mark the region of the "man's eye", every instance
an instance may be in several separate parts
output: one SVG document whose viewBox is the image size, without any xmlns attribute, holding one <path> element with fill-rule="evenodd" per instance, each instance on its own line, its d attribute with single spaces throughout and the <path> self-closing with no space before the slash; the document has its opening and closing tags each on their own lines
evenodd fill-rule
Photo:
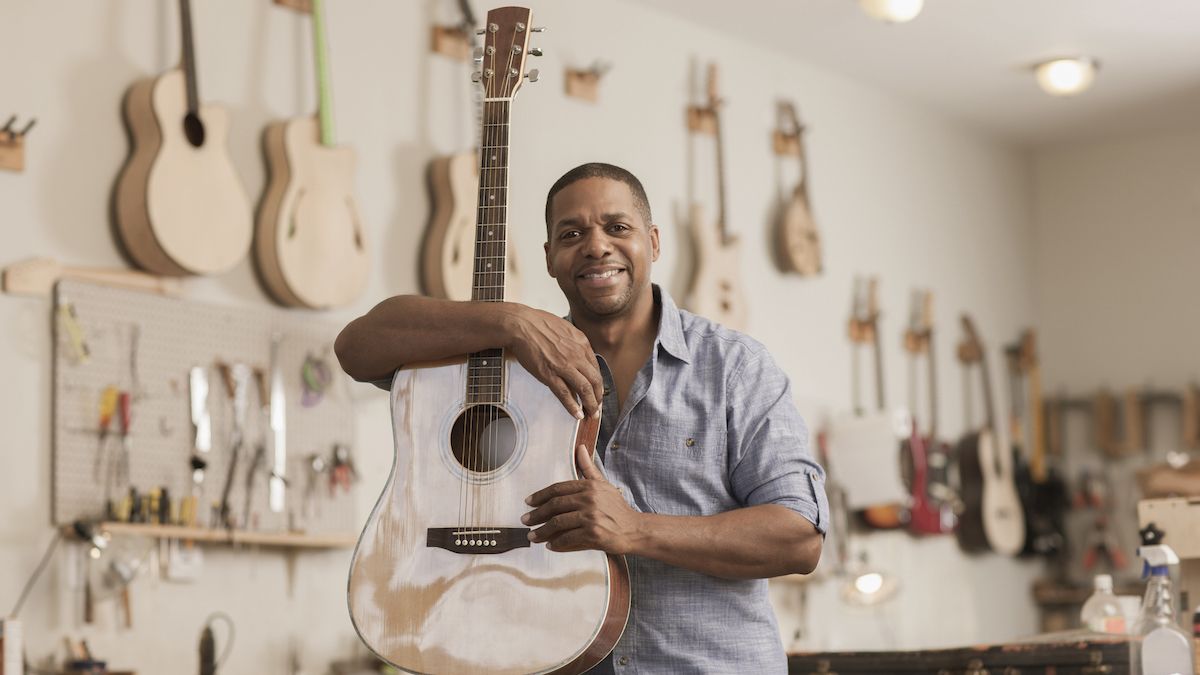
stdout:
<svg viewBox="0 0 1200 675">
<path fill-rule="evenodd" d="M 615 223 L 610 225 L 610 229 L 618 231 L 623 231 L 631 229 L 626 225 L 622 223 Z"/>
<path fill-rule="evenodd" d="M 576 237 L 580 233 L 576 230 L 570 230 L 564 232 L 560 235 L 560 239 L 567 239 Z"/>
</svg>

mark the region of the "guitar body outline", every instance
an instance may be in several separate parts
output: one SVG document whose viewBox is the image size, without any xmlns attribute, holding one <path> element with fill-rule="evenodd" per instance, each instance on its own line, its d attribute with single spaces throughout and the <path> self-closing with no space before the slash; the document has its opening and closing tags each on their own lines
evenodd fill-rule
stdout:
<svg viewBox="0 0 1200 675">
<path fill-rule="evenodd" d="M 804 178 L 794 189 L 792 196 L 785 205 L 776 229 L 776 243 L 781 263 L 785 271 L 797 273 L 802 276 L 816 276 L 822 272 L 822 251 L 820 237 L 811 213 Z"/>
<path fill-rule="evenodd" d="M 426 527 L 463 527 L 464 517 L 479 527 L 519 527 L 525 496 L 554 482 L 579 478 L 573 449 L 581 441 L 594 450 L 599 422 L 593 419 L 579 422 L 566 411 L 551 391 L 508 356 L 505 360 L 507 387 L 504 408 L 514 422 L 517 451 L 492 475 L 463 480 L 449 440 L 453 421 L 467 409 L 464 383 L 467 373 L 466 357 L 399 369 L 393 382 L 391 403 L 395 444 L 394 462 L 384 490 L 369 517 L 353 554 L 347 589 L 352 623 L 365 644 L 385 661 L 411 672 L 580 673 L 600 662 L 618 641 L 628 620 L 629 590 L 625 558 L 593 550 L 566 553 L 550 551 L 544 544 L 533 544 L 497 553 L 455 553 L 429 544 Z M 462 489 L 476 491 L 463 497 Z"/>
<path fill-rule="evenodd" d="M 1025 523 L 1021 501 L 1014 480 L 1013 456 L 1009 450 L 1000 448 L 995 435 L 989 430 L 980 433 L 978 449 L 982 479 L 981 518 L 985 537 L 989 546 L 993 551 L 1006 555 L 1015 555 L 1021 552 L 1025 539 Z"/>
<path fill-rule="evenodd" d="M 429 165 L 428 178 L 434 206 L 429 226 L 422 244 L 421 275 L 424 293 L 435 297 L 458 301 L 470 301 L 472 293 L 473 254 L 475 245 L 476 214 L 478 199 L 478 152 L 473 150 L 435 158 Z M 506 247 L 505 299 L 511 301 L 519 301 L 520 275 L 515 248 L 510 241 Z"/>
<path fill-rule="evenodd" d="M 256 232 L 255 251 L 264 284 L 271 295 L 283 305 L 322 309 L 343 306 L 356 300 L 365 289 L 370 269 L 370 260 L 353 187 L 357 160 L 353 150 L 346 147 L 327 147 L 320 143 L 316 116 L 304 116 L 271 123 L 264 132 L 263 141 L 270 177 L 260 208 Z"/>
<path fill-rule="evenodd" d="M 708 222 L 703 216 L 703 207 L 694 204 L 689 211 L 688 226 L 694 248 L 695 265 L 685 303 L 688 310 L 734 330 L 745 331 L 748 318 L 745 295 L 740 283 L 740 240 L 736 237 L 723 241 L 717 225 Z"/>
<path fill-rule="evenodd" d="M 204 126 L 204 142 L 197 147 L 188 142 L 182 123 L 187 114 L 185 74 L 177 67 L 154 77 L 140 79 L 127 90 L 123 103 L 123 116 L 133 141 L 133 150 L 118 178 L 115 201 L 118 233 L 127 252 L 137 265 L 156 274 L 171 276 L 220 274 L 234 267 L 249 251 L 253 234 L 253 221 L 249 199 L 227 148 L 229 117 L 223 106 L 200 105 L 198 114 Z"/>
</svg>

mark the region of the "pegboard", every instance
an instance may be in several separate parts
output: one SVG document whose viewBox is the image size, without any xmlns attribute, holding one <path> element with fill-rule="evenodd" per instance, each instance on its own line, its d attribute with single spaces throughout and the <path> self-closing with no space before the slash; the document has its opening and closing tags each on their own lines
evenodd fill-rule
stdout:
<svg viewBox="0 0 1200 675">
<path fill-rule="evenodd" d="M 238 529 L 272 532 L 292 531 L 313 534 L 354 534 L 357 527 L 352 488 L 332 489 L 329 479 L 333 448 L 339 443 L 354 453 L 354 417 L 347 379 L 338 366 L 331 345 L 340 327 L 314 319 L 311 313 L 217 306 L 64 279 L 55 289 L 53 518 L 56 524 L 104 517 L 106 500 L 127 494 L 129 484 L 142 492 L 166 486 L 173 503 L 193 492 L 191 460 L 194 445 L 189 376 L 192 367 L 204 367 L 208 377 L 207 407 L 211 418 L 211 450 L 205 454 L 207 467 L 198 495 L 197 521 L 200 526 L 218 526 L 211 506 L 221 498 L 230 462 L 235 410 L 216 363 L 262 368 L 269 380 L 272 337 L 278 336 L 286 404 L 287 489 L 284 510 L 276 514 L 268 508 L 268 480 L 272 458 L 270 449 L 254 479 L 248 521 L 245 517 L 247 471 L 253 464 L 256 446 L 270 429 L 267 412 L 261 408 L 257 387 L 250 381 L 244 436 L 229 499 Z M 128 484 L 109 483 L 109 462 L 120 456 L 122 441 L 116 414 L 102 455 L 100 451 L 100 409 L 103 392 L 111 386 L 130 393 Z M 327 386 L 319 386 L 314 359 L 324 362 L 329 376 Z M 312 473 L 313 455 L 324 460 L 325 472 Z M 309 358 L 307 398 L 303 367 Z"/>
</svg>

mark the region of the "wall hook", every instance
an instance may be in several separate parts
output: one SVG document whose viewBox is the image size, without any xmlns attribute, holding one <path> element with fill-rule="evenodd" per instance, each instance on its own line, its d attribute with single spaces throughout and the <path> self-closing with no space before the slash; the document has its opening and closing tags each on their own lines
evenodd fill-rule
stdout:
<svg viewBox="0 0 1200 675">
<path fill-rule="evenodd" d="M 593 65 L 586 69 L 567 68 L 565 72 L 565 91 L 567 95 L 594 103 L 598 101 L 598 82 L 612 68 L 611 64 L 601 61 L 595 61 Z"/>
<path fill-rule="evenodd" d="M 18 119 L 17 115 L 12 115 L 0 130 L 0 168 L 21 172 L 24 168 L 24 138 L 32 129 L 36 123 L 36 118 L 31 118 L 20 131 L 15 130 L 14 127 Z"/>
</svg>

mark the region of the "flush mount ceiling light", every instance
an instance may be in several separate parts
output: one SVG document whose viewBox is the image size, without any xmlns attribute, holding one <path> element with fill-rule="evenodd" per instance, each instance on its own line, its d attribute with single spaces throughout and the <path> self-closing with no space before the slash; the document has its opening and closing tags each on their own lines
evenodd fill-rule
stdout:
<svg viewBox="0 0 1200 675">
<path fill-rule="evenodd" d="M 1092 84 L 1099 65 L 1097 61 L 1089 57 L 1072 57 L 1048 60 L 1034 65 L 1034 72 L 1038 84 L 1043 91 L 1053 96 L 1072 96 L 1087 90 Z"/>
<path fill-rule="evenodd" d="M 859 0 L 860 7 L 870 16 L 875 19 L 892 23 L 903 23 L 913 20 L 923 9 L 924 0 Z"/>
</svg>

